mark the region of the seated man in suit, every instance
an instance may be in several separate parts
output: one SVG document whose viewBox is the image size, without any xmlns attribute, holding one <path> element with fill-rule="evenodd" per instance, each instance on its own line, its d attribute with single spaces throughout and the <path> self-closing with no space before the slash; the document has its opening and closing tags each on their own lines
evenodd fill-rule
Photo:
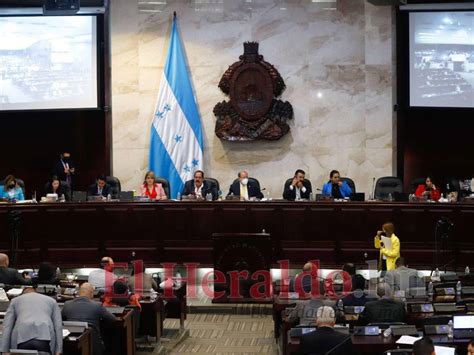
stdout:
<svg viewBox="0 0 474 355">
<path fill-rule="evenodd" d="M 11 301 L 4 318 L 2 339 L 0 349 L 1 353 L 10 353 L 10 349 L 35 350 L 56 355 L 62 354 L 63 340 L 61 312 L 55 299 L 41 294 L 37 293 L 33 287 L 24 288 L 22 295 L 15 298 Z"/>
<path fill-rule="evenodd" d="M 101 321 L 112 326 L 116 321 L 115 316 L 111 313 L 99 302 L 93 301 L 93 293 L 94 289 L 90 283 L 83 283 L 79 290 L 79 297 L 76 298 L 65 303 L 62 312 L 62 318 L 66 321 L 72 321 L 87 322 L 92 327 L 93 331 L 92 336 L 93 354 L 98 355 L 102 354 L 104 350 L 103 342 L 100 333 L 100 329 Z"/>
<path fill-rule="evenodd" d="M 317 330 L 303 335 L 301 339 L 300 352 L 303 354 L 309 354 L 324 355 L 328 353 L 332 355 L 347 355 L 356 354 L 351 341 L 347 339 L 347 335 L 337 332 L 334 328 L 336 320 L 336 315 L 334 309 L 330 307 L 324 306 L 317 309 L 316 322 Z"/>
<path fill-rule="evenodd" d="M 91 185 L 88 194 L 90 196 L 101 196 L 105 198 L 110 194 L 111 194 L 111 186 L 106 183 L 106 179 L 105 176 L 99 176 L 97 179 L 95 184 Z"/>
<path fill-rule="evenodd" d="M 417 286 L 417 282 L 418 274 L 417 270 L 409 268 L 405 266 L 405 261 L 403 257 L 399 257 L 395 263 L 396 269 L 388 271 L 384 277 L 384 281 L 389 284 L 393 291 L 397 291 L 399 290 L 406 291 L 408 288 Z"/>
<path fill-rule="evenodd" d="M 238 173 L 238 180 L 233 183 L 230 187 L 229 191 L 228 196 L 239 196 L 241 200 L 248 200 L 252 198 L 262 199 L 264 197 L 258 185 L 248 179 L 248 171 L 242 171 Z"/>
<path fill-rule="evenodd" d="M 431 338 L 425 336 L 425 337 L 422 338 L 414 342 L 413 347 L 413 355 L 436 355 L 435 351 L 434 344 Z"/>
<path fill-rule="evenodd" d="M 309 199 L 312 192 L 311 186 L 305 179 L 305 172 L 300 169 L 296 170 L 296 171 L 292 181 L 287 182 L 284 187 L 283 198 L 290 201 L 305 199 Z"/>
<path fill-rule="evenodd" d="M 194 174 L 194 179 L 190 180 L 185 183 L 184 188 L 182 192 L 182 196 L 192 196 L 198 199 L 205 199 L 209 192 L 212 196 L 212 200 L 216 200 L 218 196 L 217 187 L 212 184 L 208 181 L 204 181 L 204 172 L 200 170 L 196 170 Z"/>
<path fill-rule="evenodd" d="M 330 173 L 330 180 L 323 186 L 322 193 L 324 195 L 332 197 L 336 199 L 348 198 L 352 194 L 352 190 L 349 186 L 346 181 L 340 181 L 340 173 L 336 170 L 332 170 Z"/>
<path fill-rule="evenodd" d="M 365 303 L 365 310 L 360 314 L 359 320 L 362 324 L 377 323 L 405 322 L 405 308 L 403 303 L 395 301 L 392 297 L 392 291 L 390 287 L 387 283 L 379 283 L 377 286 L 377 295 L 381 298 L 378 300 Z"/>
<path fill-rule="evenodd" d="M 23 278 L 17 270 L 9 267 L 9 259 L 8 255 L 1 253 L 0 256 L 0 283 L 7 285 L 31 285 L 31 280 L 27 280 Z"/>
<path fill-rule="evenodd" d="M 101 291 L 108 291 L 112 289 L 113 284 L 115 281 L 116 277 L 113 272 L 114 268 L 114 262 L 112 258 L 106 256 L 101 259 L 100 264 L 100 269 L 95 270 L 91 271 L 88 277 L 88 282 L 95 288 Z"/>
<path fill-rule="evenodd" d="M 312 325 L 315 320 L 318 309 L 323 306 L 327 306 L 335 309 L 336 302 L 328 298 L 314 298 L 306 300 L 296 300 L 296 307 L 288 309 L 288 322 L 293 324 L 306 325 Z"/>
</svg>

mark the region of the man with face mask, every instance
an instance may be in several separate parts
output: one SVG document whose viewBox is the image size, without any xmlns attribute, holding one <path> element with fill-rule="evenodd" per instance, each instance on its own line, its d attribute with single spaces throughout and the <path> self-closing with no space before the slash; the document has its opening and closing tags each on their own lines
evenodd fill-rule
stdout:
<svg viewBox="0 0 474 355">
<path fill-rule="evenodd" d="M 75 172 L 75 166 L 72 160 L 68 151 L 64 151 L 66 152 L 61 153 L 59 158 L 54 165 L 52 175 L 58 177 L 60 181 L 66 181 L 70 187 L 72 192 L 73 179 Z"/>
<path fill-rule="evenodd" d="M 238 173 L 238 179 L 236 179 L 230 187 L 229 191 L 228 196 L 239 196 L 241 200 L 248 200 L 252 198 L 262 199 L 263 195 L 258 184 L 253 180 L 249 180 L 247 171 L 242 171 Z"/>
</svg>

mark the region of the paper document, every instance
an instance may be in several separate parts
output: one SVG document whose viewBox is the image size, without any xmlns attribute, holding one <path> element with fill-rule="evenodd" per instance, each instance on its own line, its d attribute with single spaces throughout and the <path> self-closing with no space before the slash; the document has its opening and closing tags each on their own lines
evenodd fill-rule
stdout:
<svg viewBox="0 0 474 355">
<path fill-rule="evenodd" d="M 455 348 L 439 346 L 435 346 L 435 351 L 436 355 L 455 355 Z"/>
<path fill-rule="evenodd" d="M 71 334 L 71 332 L 67 329 L 63 329 L 63 338 L 65 338 Z"/>
<path fill-rule="evenodd" d="M 399 340 L 396 341 L 396 344 L 401 344 L 412 345 L 418 340 L 422 338 L 422 337 L 405 336 L 401 336 Z"/>
<path fill-rule="evenodd" d="M 392 247 L 392 243 L 391 238 L 383 236 L 381 237 L 381 241 L 384 245 L 384 248 L 389 249 L 393 248 Z"/>
</svg>

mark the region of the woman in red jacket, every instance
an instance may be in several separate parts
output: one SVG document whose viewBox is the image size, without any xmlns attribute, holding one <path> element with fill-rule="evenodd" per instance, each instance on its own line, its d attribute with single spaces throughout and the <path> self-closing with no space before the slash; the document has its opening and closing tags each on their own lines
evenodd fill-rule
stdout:
<svg viewBox="0 0 474 355">
<path fill-rule="evenodd" d="M 438 201 L 440 199 L 441 195 L 441 191 L 437 188 L 433 182 L 431 177 L 429 175 L 426 179 L 425 184 L 420 184 L 417 188 L 415 194 L 418 197 L 425 197 L 430 200 Z"/>
</svg>

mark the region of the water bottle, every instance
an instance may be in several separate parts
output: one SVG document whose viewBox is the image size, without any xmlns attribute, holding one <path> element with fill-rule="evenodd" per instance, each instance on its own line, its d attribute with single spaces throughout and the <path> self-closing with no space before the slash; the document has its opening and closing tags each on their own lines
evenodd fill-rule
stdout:
<svg viewBox="0 0 474 355">
<path fill-rule="evenodd" d="M 383 336 L 386 338 L 388 338 L 392 333 L 392 328 L 388 327 L 390 328 L 388 328 L 383 332 Z"/>
<path fill-rule="evenodd" d="M 63 193 L 60 198 L 60 202 L 65 202 L 66 200 L 65 201 L 65 196 Z"/>
<path fill-rule="evenodd" d="M 469 266 L 466 266 L 465 271 L 465 275 L 469 275 L 470 273 L 470 271 Z"/>
<path fill-rule="evenodd" d="M 458 281 L 456 285 L 456 293 L 459 297 L 461 295 L 462 287 L 461 281 Z"/>
<path fill-rule="evenodd" d="M 389 193 L 388 196 L 388 200 L 389 202 L 393 202 L 393 197 L 391 193 Z"/>
<path fill-rule="evenodd" d="M 206 201 L 212 201 L 212 194 L 211 193 L 207 193 L 206 196 Z"/>
<path fill-rule="evenodd" d="M 433 274 L 433 278 L 438 279 L 440 279 L 440 273 L 438 268 L 436 268 Z"/>
<path fill-rule="evenodd" d="M 428 287 L 428 296 L 433 296 L 434 292 L 434 288 L 433 283 L 434 282 L 430 281 Z"/>
<path fill-rule="evenodd" d="M 107 201 L 111 201 L 112 197 L 111 199 L 111 194 L 108 194 L 107 197 Z"/>
<path fill-rule="evenodd" d="M 176 286 L 179 287 L 180 287 L 182 283 L 182 279 L 181 281 L 182 277 L 181 275 L 178 271 L 176 274 Z"/>
<path fill-rule="evenodd" d="M 337 309 L 341 312 L 343 312 L 344 308 L 343 302 L 342 299 L 339 299 L 337 303 Z"/>
<path fill-rule="evenodd" d="M 58 284 L 56 287 L 56 298 L 58 301 L 61 297 L 61 288 Z"/>
<path fill-rule="evenodd" d="M 218 193 L 218 199 L 219 201 L 223 200 L 223 194 L 221 190 L 219 190 Z"/>
<path fill-rule="evenodd" d="M 36 196 L 36 192 L 35 190 L 32 196 L 32 201 L 33 203 L 37 203 Z"/>
<path fill-rule="evenodd" d="M 453 322 L 451 319 L 448 323 L 448 339 L 453 339 Z"/>
<path fill-rule="evenodd" d="M 313 201 L 314 199 L 313 194 L 314 193 L 310 192 L 309 197 L 309 201 Z"/>
<path fill-rule="evenodd" d="M 177 198 L 176 198 L 179 202 L 181 199 L 181 194 L 179 191 L 177 194 Z"/>
</svg>

